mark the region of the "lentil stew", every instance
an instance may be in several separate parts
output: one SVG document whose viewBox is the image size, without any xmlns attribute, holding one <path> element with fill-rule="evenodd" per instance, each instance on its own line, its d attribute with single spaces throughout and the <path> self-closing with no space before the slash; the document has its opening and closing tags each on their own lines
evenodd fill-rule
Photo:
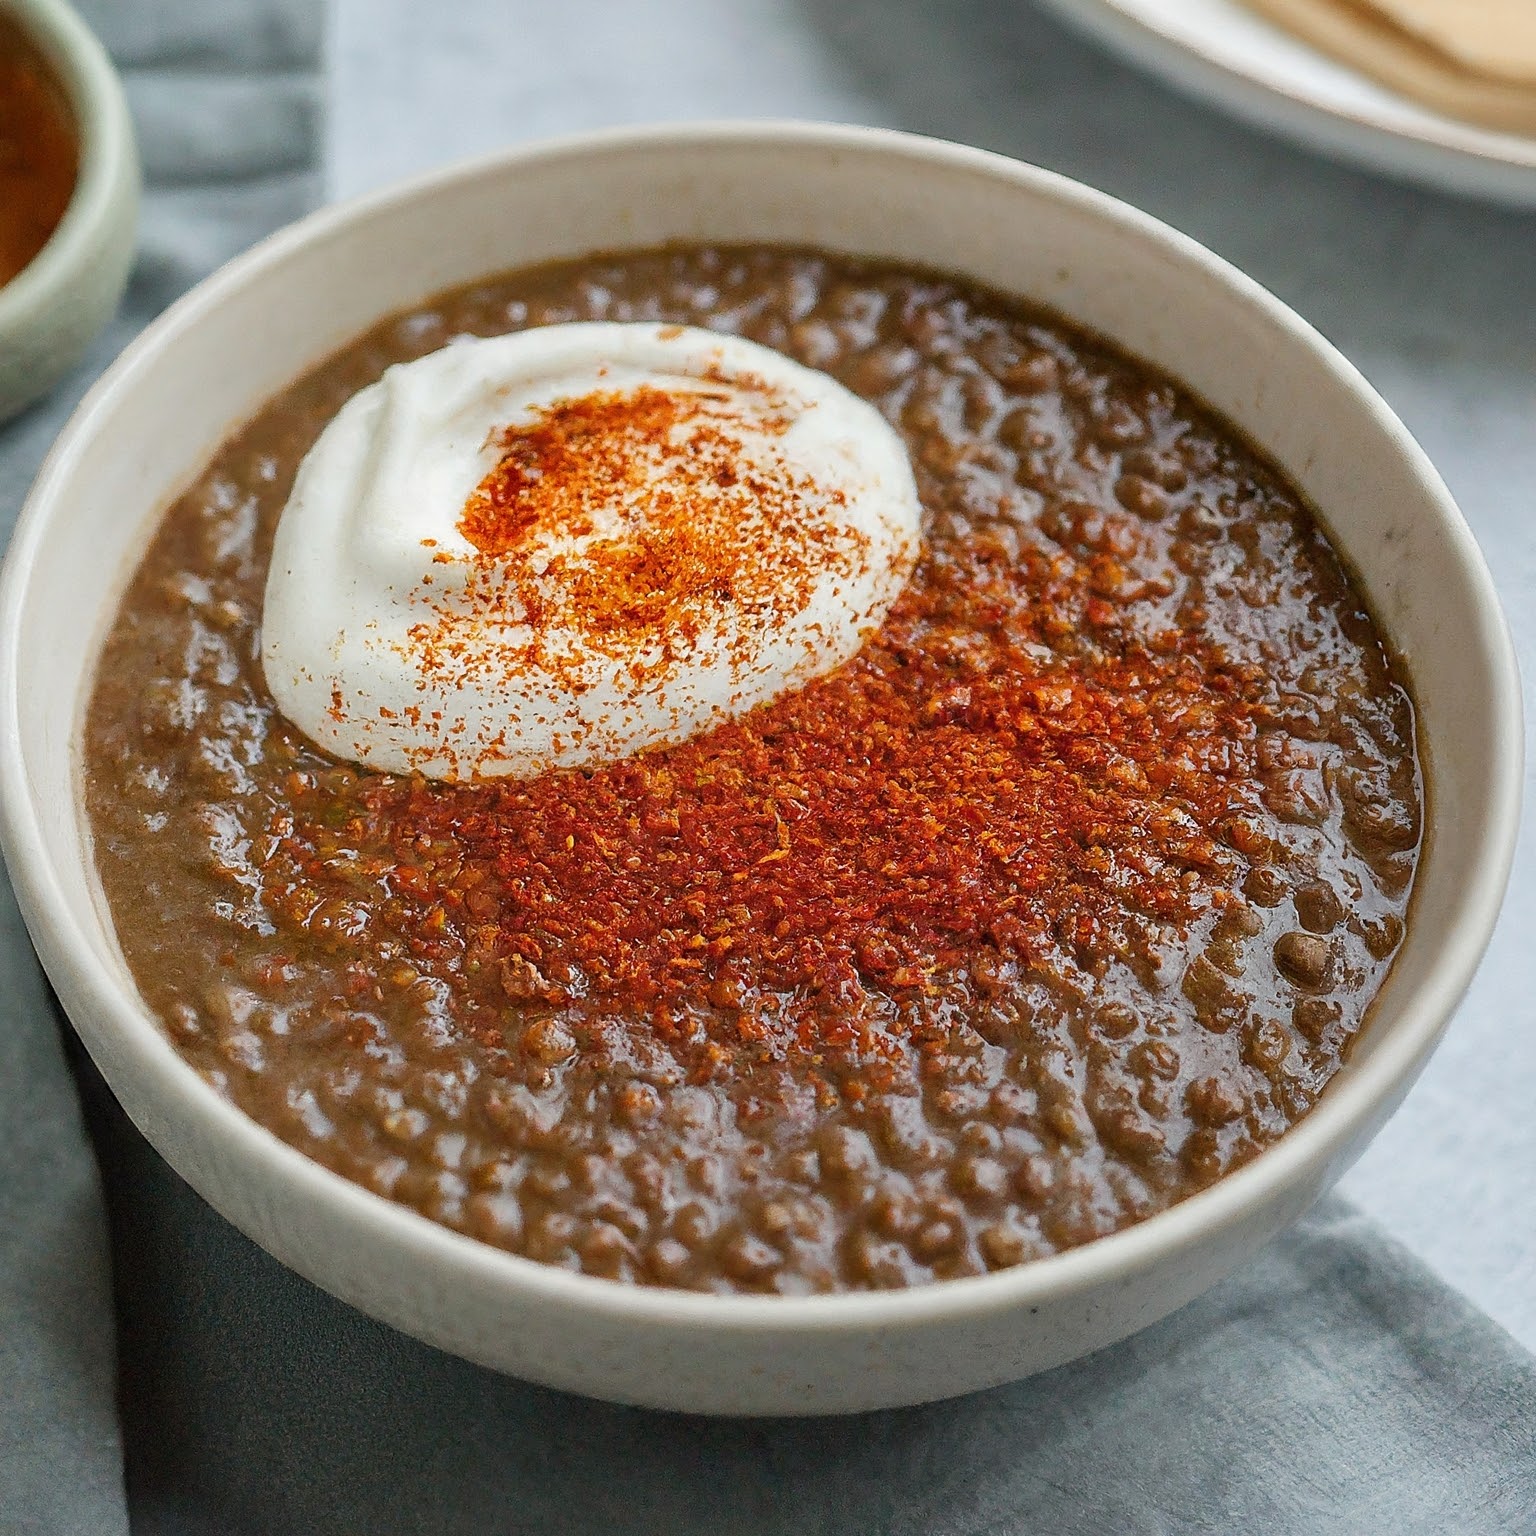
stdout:
<svg viewBox="0 0 1536 1536">
<path fill-rule="evenodd" d="M 1259 1154 L 1307 1112 L 1344 1060 L 1401 940 L 1423 819 L 1411 700 L 1359 594 L 1294 489 L 1229 426 L 1156 371 L 1051 315 L 947 277 L 801 250 L 688 247 L 569 262 L 476 283 L 384 321 L 298 381 L 231 438 L 165 517 L 106 642 L 85 729 L 85 793 L 100 873 L 134 979 L 180 1051 L 216 1090 L 325 1166 L 455 1229 L 529 1258 L 624 1281 L 718 1291 L 799 1293 L 902 1286 L 998 1269 L 1087 1242 L 1164 1209 Z M 300 459 L 337 408 L 389 366 L 468 335 L 581 319 L 670 321 L 734 331 L 828 372 L 879 407 L 908 444 L 925 511 L 923 555 L 908 589 L 852 663 L 693 741 L 595 769 L 457 785 L 368 772 L 325 756 L 275 711 L 260 672 L 261 600 L 272 533 Z"/>
</svg>

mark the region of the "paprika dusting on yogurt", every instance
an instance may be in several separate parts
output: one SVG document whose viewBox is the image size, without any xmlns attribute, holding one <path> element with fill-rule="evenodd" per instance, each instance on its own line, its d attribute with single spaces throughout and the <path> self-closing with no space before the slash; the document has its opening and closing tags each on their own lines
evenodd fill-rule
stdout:
<svg viewBox="0 0 1536 1536">
<path fill-rule="evenodd" d="M 0 12 L 0 286 L 10 281 L 29 265 L 49 239 L 65 213 L 74 190 L 77 172 L 77 143 L 66 100 L 37 51 L 14 22 Z"/>
<path fill-rule="evenodd" d="M 836 487 L 821 492 L 804 473 L 754 470 L 737 404 L 727 392 L 675 392 L 644 385 L 631 392 L 602 391 L 545 407 L 527 424 L 502 428 L 494 436 L 500 458 L 470 496 L 457 527 L 477 552 L 469 624 L 515 621 L 526 626 L 526 652 L 558 666 L 577 638 L 583 651 L 614 655 L 643 677 L 696 649 L 720 605 L 738 602 L 751 608 L 755 630 L 772 626 L 806 603 L 830 566 L 863 557 L 868 543 L 859 532 L 807 520 L 793 541 L 781 538 L 782 530 L 804 520 L 808 502 L 818 498 L 841 506 L 845 493 Z M 416 633 L 437 650 L 433 670 L 450 670 L 463 661 L 465 645 L 454 637 L 463 620 L 421 626 Z M 781 437 L 790 425 L 784 402 L 762 385 L 749 429 Z M 731 637 L 742 664 L 749 665 L 750 632 Z M 597 540 L 601 558 L 589 558 Z"/>
</svg>

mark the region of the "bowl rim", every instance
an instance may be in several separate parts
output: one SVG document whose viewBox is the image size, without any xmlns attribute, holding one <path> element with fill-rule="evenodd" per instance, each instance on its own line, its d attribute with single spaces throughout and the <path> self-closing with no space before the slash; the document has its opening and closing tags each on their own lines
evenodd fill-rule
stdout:
<svg viewBox="0 0 1536 1536">
<path fill-rule="evenodd" d="M 78 142 L 76 183 L 64 213 L 40 251 L 10 281 L 0 286 L 0 336 L 60 299 L 95 257 L 117 222 L 117 200 L 125 183 L 136 187 L 139 173 L 132 123 L 121 81 L 102 43 L 66 0 L 0 0 L 0 10 L 36 47 L 67 97 Z"/>
<path fill-rule="evenodd" d="M 315 212 L 263 240 L 193 288 L 141 333 L 86 395 L 50 452 L 23 507 L 0 578 L 0 835 L 32 937 L 46 968 L 171 1100 L 232 1158 L 260 1165 L 268 1184 L 436 1269 L 440 1276 L 623 1322 L 753 1334 L 909 1328 L 1037 1307 L 1132 1277 L 1269 1207 L 1343 1155 L 1374 1110 L 1406 1090 L 1467 988 L 1490 939 L 1516 849 L 1523 761 L 1522 704 L 1515 652 L 1490 573 L 1469 527 L 1424 452 L 1354 366 L 1309 324 L 1252 279 L 1183 234 L 1115 198 L 1055 173 L 985 150 L 882 128 L 772 119 L 708 121 L 620 127 L 513 146 L 418 175 Z M 218 1095 L 181 1056 L 73 915 L 52 866 L 21 747 L 19 646 L 29 572 L 83 447 L 152 360 L 237 290 L 311 243 L 436 192 L 529 164 L 571 162 L 616 151 L 786 145 L 850 155 L 895 156 L 955 175 L 978 176 L 1059 203 L 1147 240 L 1259 311 L 1354 395 L 1373 426 L 1402 457 L 1433 507 L 1478 604 L 1472 631 L 1460 639 L 1485 660 L 1498 726 L 1489 746 L 1491 789 L 1477 825 L 1475 869 L 1425 984 L 1398 1002 L 1397 1016 L 1368 1056 L 1332 1082 L 1306 1117 L 1251 1162 L 1145 1221 L 1072 1249 L 997 1272 L 894 1290 L 791 1297 L 718 1295 L 615 1282 L 561 1269 L 494 1248 L 362 1187 L 307 1157 Z"/>
</svg>

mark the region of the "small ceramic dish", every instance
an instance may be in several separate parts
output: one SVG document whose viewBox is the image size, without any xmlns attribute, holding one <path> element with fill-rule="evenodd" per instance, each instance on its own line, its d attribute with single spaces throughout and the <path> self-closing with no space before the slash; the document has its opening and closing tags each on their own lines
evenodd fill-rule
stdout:
<svg viewBox="0 0 1536 1536">
<path fill-rule="evenodd" d="M 76 363 L 113 314 L 121 298 L 133 257 L 140 179 L 133 129 L 121 85 L 103 46 L 64 0 L 0 0 L 0 13 L 14 22 L 33 44 L 67 97 L 78 138 L 79 166 L 75 187 L 64 216 L 39 254 L 0 291 L 0 420 L 6 419 L 51 389 Z"/>
<path fill-rule="evenodd" d="M 1222 1278 L 1303 1211 L 1350 1163 L 1409 1089 L 1462 996 L 1493 927 L 1514 849 L 1521 777 L 1521 700 L 1509 636 L 1480 552 L 1439 477 L 1400 423 L 1348 362 L 1280 302 L 1196 244 L 1122 204 L 1051 174 L 976 150 L 872 129 L 752 123 L 630 130 L 509 151 L 324 211 L 277 235 L 203 283 L 137 340 L 88 396 L 53 451 L 24 510 L 0 586 L 0 831 L 34 943 L 80 1035 L 135 1122 L 187 1181 L 257 1242 L 324 1288 L 413 1335 L 498 1369 L 595 1396 L 674 1409 L 737 1414 L 841 1412 L 913 1403 L 998 1384 L 1069 1361 L 1152 1323 Z M 948 270 L 1053 307 L 1181 378 L 1272 455 L 1310 499 L 1367 590 L 1380 624 L 1411 670 L 1434 789 L 1409 934 L 1350 1060 L 1301 1124 L 1244 1168 L 1145 1223 L 1070 1251 L 995 1274 L 888 1292 L 798 1298 L 723 1296 L 627 1286 L 531 1262 L 459 1235 L 314 1164 L 223 1100 L 174 1050 L 141 1001 L 121 957 L 94 868 L 79 792 L 81 716 L 103 637 L 123 588 L 162 512 L 230 430 L 297 375 L 374 321 L 441 289 L 520 265 L 671 240 L 806 244 Z"/>
</svg>

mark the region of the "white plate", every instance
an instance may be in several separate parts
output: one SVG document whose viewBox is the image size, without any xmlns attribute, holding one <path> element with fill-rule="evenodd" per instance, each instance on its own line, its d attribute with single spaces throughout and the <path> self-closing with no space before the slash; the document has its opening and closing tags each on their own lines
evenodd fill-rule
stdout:
<svg viewBox="0 0 1536 1536">
<path fill-rule="evenodd" d="M 1206 99 L 1260 127 L 1282 133 L 1331 155 L 1424 184 L 1523 206 L 1536 206 L 1536 138 L 1478 128 L 1424 109 L 1329 58 L 1252 13 L 1235 0 L 1045 0 L 1065 18 L 1090 31 L 1128 59 L 1155 72 L 1180 89 Z"/>
</svg>

